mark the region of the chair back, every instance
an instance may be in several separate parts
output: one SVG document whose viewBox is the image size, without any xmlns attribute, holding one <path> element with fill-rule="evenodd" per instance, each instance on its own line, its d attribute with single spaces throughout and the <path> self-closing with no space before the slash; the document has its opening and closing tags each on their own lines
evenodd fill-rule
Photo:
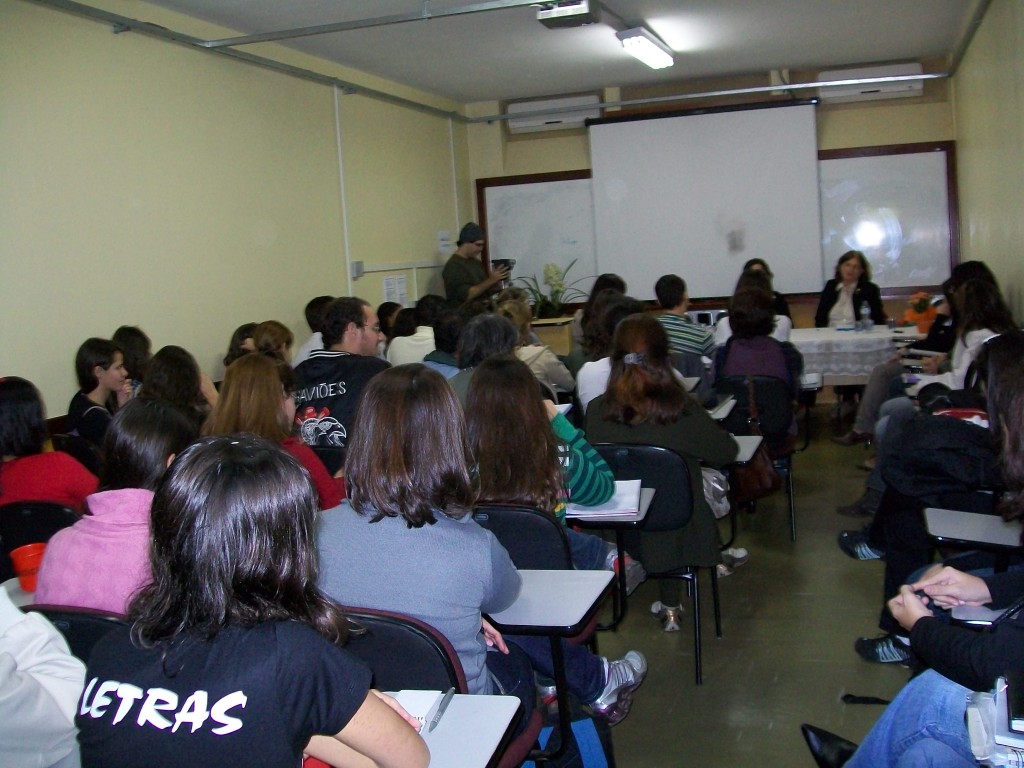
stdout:
<svg viewBox="0 0 1024 768">
<path fill-rule="evenodd" d="M 120 615 L 106 612 L 74 607 L 49 605 L 26 605 L 24 610 L 38 613 L 46 617 L 64 637 L 73 655 L 86 664 L 95 644 L 107 634 L 118 627 L 127 627 L 128 623 Z"/>
<path fill-rule="evenodd" d="M 75 523 L 81 517 L 73 510 L 58 503 L 39 501 L 19 501 L 0 506 L 0 539 L 5 553 L 27 544 L 47 542 L 54 533 Z"/>
<path fill-rule="evenodd" d="M 51 441 L 55 450 L 69 454 L 96 476 L 100 474 L 102 463 L 102 454 L 99 448 L 88 440 L 78 435 L 65 434 L 61 433 L 52 435 Z"/>
<path fill-rule="evenodd" d="M 468 689 L 462 665 L 452 645 L 437 629 L 409 616 L 388 611 L 360 608 L 345 608 L 346 615 L 366 631 L 350 633 L 346 649 L 364 661 L 372 670 L 374 688 L 393 692 L 404 689 L 443 690 L 454 687 L 458 693 L 467 693 Z"/>
<path fill-rule="evenodd" d="M 690 394 L 704 406 L 716 399 L 713 387 L 711 375 L 704 363 L 701 355 L 691 352 L 681 352 L 671 354 L 672 366 L 685 378 L 698 378 L 699 382 L 695 388 Z"/>
<path fill-rule="evenodd" d="M 526 506 L 499 504 L 479 504 L 472 515 L 477 523 L 492 532 L 509 554 L 517 569 L 538 570 L 573 570 L 570 547 L 564 528 L 552 514 Z"/>
<path fill-rule="evenodd" d="M 750 411 L 748 379 L 752 381 L 758 414 L 760 429 L 770 450 L 784 446 L 789 440 L 794 411 L 792 395 L 785 382 L 774 377 L 737 375 L 722 377 L 715 382 L 715 389 L 721 395 L 732 395 L 736 400 L 736 405 L 722 424 L 731 434 L 742 435 L 750 434 Z"/>
<path fill-rule="evenodd" d="M 617 480 L 641 479 L 641 487 L 654 489 L 655 493 L 643 525 L 643 531 L 650 532 L 674 530 L 684 527 L 690 520 L 694 507 L 692 489 L 688 467 L 685 459 L 671 449 L 648 445 L 617 443 L 601 443 L 593 445 L 612 470 Z"/>
</svg>

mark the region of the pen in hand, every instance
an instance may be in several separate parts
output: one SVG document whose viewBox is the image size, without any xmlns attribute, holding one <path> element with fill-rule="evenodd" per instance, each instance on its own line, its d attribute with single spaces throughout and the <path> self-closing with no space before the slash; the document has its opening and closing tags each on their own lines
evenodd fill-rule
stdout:
<svg viewBox="0 0 1024 768">
<path fill-rule="evenodd" d="M 427 729 L 428 733 L 433 731 L 438 724 L 449 705 L 455 693 L 455 687 L 450 687 L 446 692 L 434 716 L 431 720 Z"/>
</svg>

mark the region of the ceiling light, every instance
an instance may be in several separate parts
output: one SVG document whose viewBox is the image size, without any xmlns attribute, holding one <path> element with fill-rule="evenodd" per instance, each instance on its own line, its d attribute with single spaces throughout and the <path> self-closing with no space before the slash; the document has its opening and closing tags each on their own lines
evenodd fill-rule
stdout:
<svg viewBox="0 0 1024 768">
<path fill-rule="evenodd" d="M 652 33 L 644 27 L 638 27 L 615 33 L 616 37 L 620 40 L 624 49 L 631 55 L 653 69 L 660 69 L 672 66 L 674 62 L 672 50 L 667 46 Z"/>
</svg>

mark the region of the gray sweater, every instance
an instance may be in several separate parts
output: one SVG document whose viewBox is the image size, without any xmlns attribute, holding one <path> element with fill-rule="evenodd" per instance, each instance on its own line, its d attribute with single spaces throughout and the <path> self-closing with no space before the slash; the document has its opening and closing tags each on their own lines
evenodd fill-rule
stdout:
<svg viewBox="0 0 1024 768">
<path fill-rule="evenodd" d="M 339 507 L 322 512 L 319 534 L 321 569 L 320 586 L 326 595 L 342 605 L 395 611 L 410 615 L 438 629 L 452 644 L 462 662 L 470 694 L 489 694 L 493 690 L 486 669 L 486 646 L 481 631 L 481 612 L 498 612 L 515 602 L 522 582 L 505 549 L 469 516 L 456 521 L 438 512 L 436 524 L 410 529 L 403 518 L 385 518 L 371 525 L 369 517 L 357 514 L 345 500 Z"/>
</svg>

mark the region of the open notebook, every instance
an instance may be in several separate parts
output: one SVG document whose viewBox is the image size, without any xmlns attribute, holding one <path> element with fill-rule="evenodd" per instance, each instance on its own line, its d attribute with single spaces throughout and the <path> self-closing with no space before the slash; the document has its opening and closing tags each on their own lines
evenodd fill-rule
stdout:
<svg viewBox="0 0 1024 768">
<path fill-rule="evenodd" d="M 423 734 L 426 734 L 430 724 L 436 715 L 444 700 L 446 693 L 436 690 L 418 690 L 404 689 L 392 695 L 408 713 L 418 720 L 423 730 Z"/>
<path fill-rule="evenodd" d="M 641 482 L 638 478 L 634 480 L 615 480 L 615 492 L 612 498 L 603 504 L 596 506 L 586 507 L 570 503 L 566 509 L 566 518 L 583 517 L 619 516 L 638 513 L 640 505 Z"/>
</svg>

